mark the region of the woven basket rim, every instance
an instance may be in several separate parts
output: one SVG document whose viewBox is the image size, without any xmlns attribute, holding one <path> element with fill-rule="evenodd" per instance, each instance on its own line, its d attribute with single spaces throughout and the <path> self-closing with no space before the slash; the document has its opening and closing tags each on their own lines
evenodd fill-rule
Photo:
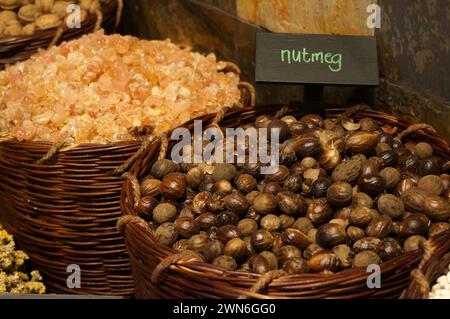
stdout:
<svg viewBox="0 0 450 319">
<path fill-rule="evenodd" d="M 232 283 L 244 284 L 255 283 L 262 275 L 237 271 L 230 271 L 218 266 L 209 263 L 192 260 L 191 261 L 172 264 L 170 268 L 174 275 L 192 272 L 205 278 L 228 281 L 230 285 L 230 291 L 256 298 L 267 298 L 267 295 L 259 293 L 251 293 L 239 286 L 234 287 Z M 141 241 L 145 240 L 147 244 L 154 253 L 153 258 L 157 258 L 160 262 L 166 258 L 177 253 L 174 249 L 165 246 L 159 243 L 154 236 L 150 233 L 145 225 L 145 221 L 138 216 L 127 198 L 131 191 L 131 183 L 126 179 L 123 185 L 121 200 L 122 215 L 134 215 L 141 221 L 127 224 L 124 232 L 128 249 L 131 232 L 134 240 Z M 272 281 L 269 286 L 273 289 L 280 288 L 287 285 L 291 286 L 303 284 L 302 288 L 306 288 L 319 284 L 330 285 L 334 282 L 349 283 L 349 279 L 356 281 L 368 276 L 366 268 L 362 267 L 343 270 L 333 274 L 313 274 L 285 275 Z M 395 278 L 395 272 L 409 264 L 417 263 L 421 259 L 423 251 L 419 249 L 402 255 L 379 264 L 383 274 L 392 273 Z M 374 110 L 358 112 L 355 118 L 370 117 L 375 117 L 385 123 L 395 121 L 397 126 L 403 130 L 414 123 L 408 119 L 399 118 L 391 114 Z M 450 158 L 450 142 L 434 133 L 421 132 L 412 134 L 412 138 L 429 139 L 434 143 L 441 143 L 446 158 Z M 244 113 L 253 113 L 254 118 L 259 114 L 266 114 L 280 107 L 272 104 L 271 106 L 248 108 L 239 112 L 245 119 Z M 135 177 L 142 177 L 140 173 L 143 157 L 135 162 L 130 171 Z M 327 118 L 333 118 L 345 111 L 345 108 L 333 108 L 326 109 Z M 227 119 L 239 114 L 235 112 L 229 112 L 225 115 L 223 127 L 227 127 Z M 153 154 L 146 154 L 147 159 L 154 157 L 157 153 L 157 148 L 154 148 Z M 189 127 L 192 121 L 186 123 L 181 127 Z M 231 126 L 237 127 L 240 123 Z M 134 258 L 131 253 L 129 258 Z M 450 231 L 448 237 L 450 238 Z"/>
</svg>

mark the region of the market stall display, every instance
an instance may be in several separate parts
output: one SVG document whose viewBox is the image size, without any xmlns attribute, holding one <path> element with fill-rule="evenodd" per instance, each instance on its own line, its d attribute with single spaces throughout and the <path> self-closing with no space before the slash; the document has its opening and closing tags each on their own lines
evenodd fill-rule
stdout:
<svg viewBox="0 0 450 319">
<path fill-rule="evenodd" d="M 99 29 L 102 27 L 110 31 L 117 27 L 120 22 L 123 4 L 123 0 L 24 0 L 1 0 L 0 5 L 0 69 L 9 64 L 13 64 L 26 59 L 37 52 L 41 48 L 46 48 L 64 40 L 70 40 Z"/>
<path fill-rule="evenodd" d="M 358 106 L 345 111 L 328 110 L 325 120 L 318 115 L 286 116 L 271 109 L 260 108 L 226 115 L 222 127 L 276 127 L 280 129 L 280 165 L 274 174 L 260 176 L 260 165 L 247 163 L 243 165 L 224 164 L 208 165 L 177 164 L 165 158 L 164 144 L 160 152 L 155 148 L 137 161 L 125 181 L 121 205 L 124 214 L 117 227 L 124 232 L 135 278 L 136 297 L 183 298 L 187 297 L 230 298 L 241 296 L 256 298 L 398 297 L 408 284 L 409 272 L 419 264 L 423 252 L 421 248 L 426 243 L 448 250 L 450 207 L 448 201 L 448 176 L 440 167 L 449 159 L 450 149 L 447 141 L 437 136 L 429 125 L 415 124 L 377 111 L 364 111 L 364 107 Z M 374 264 L 380 264 L 383 281 L 380 289 L 368 289 L 366 267 Z M 192 130 L 192 122 L 184 126 Z M 209 123 L 211 117 L 203 119 Z"/>
<path fill-rule="evenodd" d="M 0 202 L 2 208 L 0 219 L 32 259 L 47 281 L 49 290 L 58 293 L 126 295 L 133 294 L 133 281 L 123 238 L 114 227 L 120 213 L 121 170 L 126 170 L 139 153 L 154 141 L 156 135 L 193 117 L 213 112 L 225 106 L 236 107 L 248 106 L 255 101 L 251 85 L 239 81 L 239 70 L 232 64 L 216 60 L 213 54 L 206 56 L 193 52 L 188 48 L 181 48 L 167 41 L 147 41 L 116 35 L 109 36 L 97 32 L 39 53 L 28 60 L 9 67 L 0 73 L 0 125 L 2 133 L 0 148 L 1 193 Z M 81 267 L 81 288 L 71 289 L 66 286 L 67 267 L 73 263 Z"/>
</svg>

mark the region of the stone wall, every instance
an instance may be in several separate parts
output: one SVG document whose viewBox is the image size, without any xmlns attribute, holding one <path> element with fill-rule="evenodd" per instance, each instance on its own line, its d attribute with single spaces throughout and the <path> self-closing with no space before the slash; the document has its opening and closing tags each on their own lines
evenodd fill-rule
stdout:
<svg viewBox="0 0 450 319">
<path fill-rule="evenodd" d="M 174 42 L 189 45 L 201 52 L 215 52 L 220 59 L 233 61 L 241 67 L 243 78 L 250 81 L 254 80 L 255 34 L 258 30 L 267 29 L 279 32 L 350 34 L 370 35 L 373 31 L 366 26 L 367 14 L 365 9 L 369 0 L 201 0 L 127 0 L 124 15 L 123 32 L 146 38 L 171 38 Z M 447 73 L 450 69 L 448 57 L 450 48 L 450 19 L 447 7 L 443 7 L 448 0 L 426 0 L 404 1 L 378 0 L 381 10 L 381 29 L 376 31 L 381 78 L 380 88 L 376 90 L 363 87 L 325 87 L 325 104 L 349 105 L 354 103 L 365 102 L 387 110 L 433 124 L 440 133 L 450 138 L 450 97 Z M 258 100 L 260 104 L 283 103 L 303 99 L 303 87 L 299 85 L 273 84 L 257 84 Z"/>
</svg>

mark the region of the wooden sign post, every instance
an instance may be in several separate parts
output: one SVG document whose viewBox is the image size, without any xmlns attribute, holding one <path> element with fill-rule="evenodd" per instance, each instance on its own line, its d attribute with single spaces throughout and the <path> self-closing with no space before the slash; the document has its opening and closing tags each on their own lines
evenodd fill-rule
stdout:
<svg viewBox="0 0 450 319">
<path fill-rule="evenodd" d="M 321 103 L 324 85 L 360 85 L 375 86 L 379 84 L 378 63 L 375 37 L 365 36 L 317 35 L 286 34 L 265 32 L 259 32 L 256 36 L 256 82 L 277 82 L 305 84 L 305 95 L 304 104 L 305 112 L 322 113 L 323 109 Z"/>
</svg>

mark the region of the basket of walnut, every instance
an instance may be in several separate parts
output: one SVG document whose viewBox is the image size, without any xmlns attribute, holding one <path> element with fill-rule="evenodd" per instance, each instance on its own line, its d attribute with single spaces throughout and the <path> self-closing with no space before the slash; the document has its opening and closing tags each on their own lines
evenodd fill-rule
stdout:
<svg viewBox="0 0 450 319">
<path fill-rule="evenodd" d="M 119 25 L 124 0 L 0 0 L 0 70 L 6 65 L 27 59 L 41 48 L 46 48 L 56 44 L 60 41 L 73 39 L 85 34 L 96 31 L 102 27 L 106 30 L 112 31 Z"/>
<path fill-rule="evenodd" d="M 122 215 L 117 226 L 124 233 L 135 280 L 135 295 L 139 298 L 397 298 L 409 283 L 409 274 L 421 261 L 424 246 L 431 245 L 437 249 L 448 250 L 450 209 L 448 200 L 450 176 L 444 173 L 450 155 L 449 142 L 438 136 L 428 124 L 418 124 L 358 105 L 347 110 L 327 109 L 325 119 L 317 115 L 286 114 L 288 108 L 276 109 L 268 107 L 252 108 L 203 118 L 203 127 L 221 128 L 215 136 L 225 136 L 223 149 L 234 150 L 225 128 L 259 129 L 260 136 L 272 136 L 272 129 L 278 128 L 279 143 L 271 141 L 269 150 L 279 149 L 279 163 L 266 175 L 260 169 L 269 167 L 266 160 L 250 160 L 250 155 L 257 142 L 248 140 L 237 143 L 249 156 L 240 161 L 212 164 L 184 161 L 191 158 L 188 151 L 196 148 L 177 141 L 158 143 L 135 162 L 131 170 L 125 174 L 121 201 Z M 184 145 L 182 158 L 173 159 L 181 151 L 180 145 Z M 194 123 L 190 122 L 183 127 L 192 131 Z M 266 128 L 271 129 L 266 135 L 260 132 Z M 214 155 L 223 153 L 218 147 Z"/>
<path fill-rule="evenodd" d="M 40 52 L 24 62 L 20 62 L 0 72 L 0 129 L 2 139 L 0 145 L 0 219 L 46 279 L 49 291 L 62 293 L 124 295 L 133 294 L 133 279 L 123 238 L 115 226 L 120 214 L 121 175 L 141 152 L 152 145 L 160 133 L 197 116 L 216 112 L 224 106 L 248 107 L 255 100 L 251 85 L 240 81 L 238 68 L 234 64 L 217 61 L 213 54 L 206 56 L 178 46 L 168 41 L 146 41 L 133 38 L 95 32 Z M 81 288 L 67 289 L 68 265 L 79 265 L 81 272 Z"/>
</svg>

